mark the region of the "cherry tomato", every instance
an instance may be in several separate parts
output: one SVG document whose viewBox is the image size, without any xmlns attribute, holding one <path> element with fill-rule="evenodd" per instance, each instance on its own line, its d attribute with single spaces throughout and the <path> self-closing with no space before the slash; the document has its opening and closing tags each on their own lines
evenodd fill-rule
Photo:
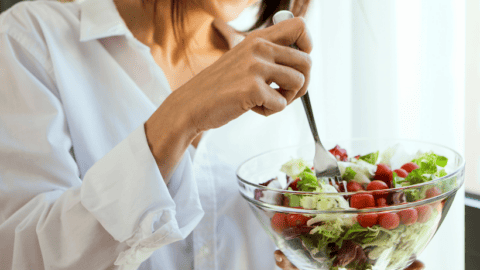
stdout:
<svg viewBox="0 0 480 270">
<path fill-rule="evenodd" d="M 418 213 L 418 217 L 417 222 L 419 223 L 423 223 L 427 222 L 430 218 L 432 213 L 432 208 L 428 205 L 421 205 L 423 206 L 418 206 L 416 209 Z"/>
<path fill-rule="evenodd" d="M 339 145 L 336 145 L 335 147 L 329 150 L 329 151 L 337 160 L 342 161 L 348 161 L 348 156 L 346 150 L 339 147 Z"/>
<path fill-rule="evenodd" d="M 398 215 L 396 213 L 388 212 L 390 213 L 385 213 L 379 214 L 378 220 L 378 224 L 382 227 L 389 230 L 394 229 L 398 227 L 400 223 L 400 219 Z"/>
<path fill-rule="evenodd" d="M 392 187 L 391 186 L 393 179 L 393 173 L 391 169 L 385 164 L 378 164 L 374 179 L 379 180 L 380 180 L 386 183 L 388 187 Z"/>
<path fill-rule="evenodd" d="M 278 233 L 282 233 L 286 228 L 288 228 L 287 218 L 287 214 L 281 213 L 275 213 L 271 220 L 271 225 L 274 230 Z"/>
<path fill-rule="evenodd" d="M 360 225 L 365 228 L 370 227 L 372 227 L 377 224 L 378 220 L 378 214 L 374 213 L 368 213 L 364 214 L 360 214 L 357 216 L 357 220 Z"/>
<path fill-rule="evenodd" d="M 359 209 L 367 208 L 368 207 L 375 207 L 375 202 L 374 197 L 370 194 L 355 194 L 351 196 L 350 203 L 351 207 Z"/>
<path fill-rule="evenodd" d="M 436 187 L 431 187 L 433 188 L 428 189 L 425 194 L 426 194 L 426 198 L 430 198 L 440 195 L 441 193 L 440 189 Z"/>
<path fill-rule="evenodd" d="M 405 178 L 408 176 L 408 172 L 406 170 L 402 169 L 397 169 L 393 171 L 397 174 L 398 177 Z"/>
<path fill-rule="evenodd" d="M 414 170 L 420 167 L 415 163 L 413 162 L 409 162 L 401 166 L 401 169 L 403 169 L 408 173 L 409 173 Z"/>
<path fill-rule="evenodd" d="M 303 226 L 307 224 L 307 221 L 311 218 L 300 214 L 288 214 L 286 218 L 287 222 L 290 227 Z"/>
<path fill-rule="evenodd" d="M 351 181 L 347 183 L 347 188 L 348 192 L 355 192 L 364 190 L 364 189 L 360 183 L 353 181 Z"/>
<path fill-rule="evenodd" d="M 386 183 L 380 180 L 375 180 L 371 182 L 367 185 L 367 190 L 371 191 L 372 190 L 379 190 L 388 189 L 388 187 Z"/>
<path fill-rule="evenodd" d="M 400 211 L 397 213 L 400 219 L 400 223 L 405 225 L 409 225 L 413 224 L 417 221 L 418 217 L 418 213 L 416 209 L 410 208 L 409 209 L 405 209 Z"/>
<path fill-rule="evenodd" d="M 376 206 L 379 207 L 384 207 L 388 206 L 386 198 L 379 197 L 381 198 L 377 198 L 376 201 Z"/>
</svg>

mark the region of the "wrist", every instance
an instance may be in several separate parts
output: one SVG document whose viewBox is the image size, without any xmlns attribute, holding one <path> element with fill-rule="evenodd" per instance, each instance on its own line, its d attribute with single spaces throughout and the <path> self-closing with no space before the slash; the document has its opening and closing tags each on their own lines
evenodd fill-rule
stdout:
<svg viewBox="0 0 480 270">
<path fill-rule="evenodd" d="M 168 97 L 145 123 L 145 132 L 148 144 L 163 177 L 167 184 L 176 166 L 183 156 L 188 147 L 199 133 L 199 132 L 192 124 L 189 114 L 182 110 L 180 106 L 176 106 Z"/>
</svg>

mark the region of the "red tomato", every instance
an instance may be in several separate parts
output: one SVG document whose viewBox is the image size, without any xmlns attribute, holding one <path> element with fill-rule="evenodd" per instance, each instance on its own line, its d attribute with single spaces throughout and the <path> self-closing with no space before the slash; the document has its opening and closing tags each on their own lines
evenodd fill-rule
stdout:
<svg viewBox="0 0 480 270">
<path fill-rule="evenodd" d="M 400 223 L 400 219 L 398 215 L 396 213 L 388 212 L 390 213 L 385 213 L 379 214 L 378 221 L 379 225 L 384 228 L 389 230 L 394 229 L 398 227 Z"/>
<path fill-rule="evenodd" d="M 348 192 L 355 192 L 364 190 L 361 184 L 357 182 L 353 181 L 351 181 L 347 183 L 347 188 Z"/>
<path fill-rule="evenodd" d="M 426 198 L 430 198 L 440 195 L 441 193 L 440 189 L 436 187 L 431 187 L 433 188 L 428 189 L 425 194 L 426 194 Z"/>
<path fill-rule="evenodd" d="M 432 213 L 432 208 L 428 205 L 421 205 L 423 206 L 418 206 L 416 209 L 418 213 L 418 217 L 417 222 L 420 223 L 424 223 L 428 221 L 429 220 Z"/>
<path fill-rule="evenodd" d="M 408 172 L 406 170 L 402 169 L 397 169 L 393 171 L 397 174 L 398 177 L 405 178 L 408 176 Z"/>
<path fill-rule="evenodd" d="M 371 182 L 370 182 L 367 187 L 367 190 L 371 191 L 374 190 L 381 190 L 388 189 L 388 187 L 386 183 L 380 180 L 375 180 Z M 379 191 L 377 192 L 373 192 L 373 197 L 374 195 L 375 200 L 377 200 L 380 198 L 384 198 L 386 204 L 387 195 L 388 197 L 388 192 L 384 191 Z"/>
<path fill-rule="evenodd" d="M 348 156 L 346 150 L 339 147 L 339 145 L 336 145 L 335 147 L 329 150 L 329 151 L 337 160 L 342 161 L 348 161 Z"/>
<path fill-rule="evenodd" d="M 274 230 L 278 233 L 282 233 L 286 228 L 288 228 L 287 218 L 287 214 L 281 213 L 275 213 L 271 220 L 271 225 Z"/>
<path fill-rule="evenodd" d="M 400 223 L 406 225 L 410 225 L 415 223 L 416 222 L 418 218 L 418 214 L 416 209 L 410 208 L 409 209 L 405 209 L 400 211 L 397 213 L 400 219 Z"/>
<path fill-rule="evenodd" d="M 350 203 L 351 207 L 359 209 L 367 208 L 368 207 L 375 207 L 375 202 L 374 197 L 370 194 L 355 194 L 351 196 Z"/>
<path fill-rule="evenodd" d="M 290 183 L 288 187 L 290 187 L 294 190 L 297 191 L 298 189 L 297 184 L 300 180 L 300 178 L 296 178 L 293 182 Z"/>
<path fill-rule="evenodd" d="M 290 227 L 302 226 L 306 225 L 307 221 L 311 218 L 300 214 L 288 214 L 286 218 L 287 222 Z"/>
<path fill-rule="evenodd" d="M 401 165 L 401 169 L 403 169 L 408 173 L 409 173 L 414 170 L 420 167 L 415 163 L 413 162 L 408 162 L 410 163 L 407 163 L 402 166 Z"/>
<path fill-rule="evenodd" d="M 367 189 L 368 191 L 375 190 L 380 190 L 387 189 L 389 188 L 385 182 L 379 180 L 375 180 L 371 182 L 367 185 Z"/>
<path fill-rule="evenodd" d="M 383 198 L 381 197 L 376 199 L 376 203 L 377 207 L 384 207 L 388 206 L 386 198 Z"/>
<path fill-rule="evenodd" d="M 391 169 L 385 164 L 378 164 L 374 179 L 379 180 L 380 180 L 386 183 L 388 187 L 391 187 L 393 179 L 393 173 Z"/>
<path fill-rule="evenodd" d="M 357 220 L 360 225 L 365 228 L 370 227 L 372 227 L 377 224 L 378 220 L 378 214 L 374 213 L 368 213 L 364 214 L 360 214 L 357 216 Z"/>
</svg>

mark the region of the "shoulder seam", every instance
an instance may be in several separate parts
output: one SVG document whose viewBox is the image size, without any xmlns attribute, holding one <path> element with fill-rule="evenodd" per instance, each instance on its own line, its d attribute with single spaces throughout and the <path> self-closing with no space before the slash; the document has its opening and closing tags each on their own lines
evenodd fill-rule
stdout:
<svg viewBox="0 0 480 270">
<path fill-rule="evenodd" d="M 51 63 L 43 51 L 39 49 L 34 40 L 30 38 L 26 35 L 22 35 L 20 31 L 5 31 L 4 34 L 12 38 L 21 44 L 23 49 L 33 56 L 43 67 L 52 81 L 55 82 L 54 77 L 53 71 L 53 67 Z M 29 44 L 29 46 L 26 45 Z"/>
</svg>

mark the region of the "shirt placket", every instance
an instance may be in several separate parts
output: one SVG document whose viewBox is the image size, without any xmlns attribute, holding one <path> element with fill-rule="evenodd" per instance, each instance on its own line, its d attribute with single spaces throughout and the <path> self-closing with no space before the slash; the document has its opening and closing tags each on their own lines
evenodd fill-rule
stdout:
<svg viewBox="0 0 480 270">
<path fill-rule="evenodd" d="M 216 256 L 217 252 L 217 238 L 215 226 L 217 221 L 217 213 L 214 177 L 210 164 L 209 153 L 205 148 L 201 141 L 195 153 L 194 165 L 194 169 L 201 202 L 205 215 L 200 223 L 193 232 L 194 258 L 194 269 L 199 270 L 216 270 L 217 268 Z M 208 139 L 208 133 L 203 135 L 202 141 Z"/>
</svg>

